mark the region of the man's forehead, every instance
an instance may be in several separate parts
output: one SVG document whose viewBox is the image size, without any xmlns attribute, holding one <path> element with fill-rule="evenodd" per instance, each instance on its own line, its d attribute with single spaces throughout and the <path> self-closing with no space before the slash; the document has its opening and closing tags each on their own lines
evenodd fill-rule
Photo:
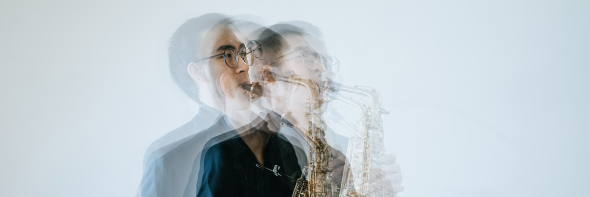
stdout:
<svg viewBox="0 0 590 197">
<path fill-rule="evenodd" d="M 220 47 L 225 46 L 231 46 L 236 49 L 237 49 L 247 41 L 245 37 L 229 28 L 214 28 L 208 32 L 205 38 L 208 42 L 204 45 L 205 53 L 211 53 L 217 51 Z"/>
<path fill-rule="evenodd" d="M 284 38 L 289 46 L 289 49 L 294 49 L 300 47 L 310 47 L 306 40 L 302 37 L 298 35 L 294 35 L 290 34 L 292 35 L 285 35 Z"/>
<path fill-rule="evenodd" d="M 289 48 L 288 52 L 291 51 L 306 48 L 311 51 L 314 51 L 323 55 L 326 55 L 327 52 L 322 42 L 312 36 L 306 36 L 294 35 L 290 34 L 292 35 L 287 35 L 284 37 L 287 42 L 289 46 Z"/>
<path fill-rule="evenodd" d="M 316 52 L 321 54 L 323 55 L 327 55 L 327 50 L 325 47 L 325 43 L 320 39 L 314 36 L 310 35 L 305 35 L 304 37 L 307 42 Z"/>
</svg>

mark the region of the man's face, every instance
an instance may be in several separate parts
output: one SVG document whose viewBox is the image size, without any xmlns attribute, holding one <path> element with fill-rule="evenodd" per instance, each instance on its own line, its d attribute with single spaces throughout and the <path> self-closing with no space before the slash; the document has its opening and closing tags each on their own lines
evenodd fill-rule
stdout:
<svg viewBox="0 0 590 197">
<path fill-rule="evenodd" d="M 249 106 L 249 95 L 242 89 L 241 85 L 250 83 L 248 75 L 249 66 L 243 62 L 240 57 L 237 61 L 237 66 L 230 68 L 226 63 L 223 56 L 217 56 L 219 57 L 209 58 L 208 65 L 210 69 L 210 77 L 214 89 L 218 90 L 225 102 L 221 103 L 226 110 L 234 111 L 237 110 L 246 110 Z M 216 28 L 209 33 L 208 37 L 213 38 L 204 50 L 206 56 L 212 56 L 232 50 L 236 51 L 235 55 L 237 55 L 244 46 L 244 42 L 237 38 L 232 30 L 224 28 Z M 235 56 L 227 57 L 225 58 L 235 58 Z"/>
<path fill-rule="evenodd" d="M 311 79 L 318 84 L 321 83 L 322 72 L 324 72 L 323 65 L 319 64 L 305 64 L 300 56 L 300 52 L 305 50 L 307 52 L 321 55 L 325 50 L 322 45 L 315 43 L 310 44 L 310 40 L 298 35 L 285 35 L 284 38 L 289 47 L 283 50 L 282 53 L 285 59 L 278 67 L 278 73 L 287 76 L 294 76 Z M 299 85 L 288 83 L 282 83 L 275 89 L 274 93 L 279 99 L 274 100 L 273 106 L 275 109 L 286 110 L 290 112 L 289 116 L 291 117 L 290 121 L 295 124 L 304 124 L 306 123 L 305 119 L 306 103 L 310 94 L 308 89 Z"/>
<path fill-rule="evenodd" d="M 297 58 L 300 54 L 300 52 L 307 50 L 307 52 L 322 55 L 325 50 L 322 45 L 314 42 L 313 43 L 314 39 L 308 38 L 307 39 L 302 36 L 296 35 L 287 35 L 283 37 L 287 43 L 289 47 L 287 49 L 283 50 L 283 54 L 292 53 L 284 57 L 286 59 L 291 59 L 283 62 L 282 66 L 286 69 L 290 70 L 293 74 L 303 78 L 308 78 L 313 80 L 317 83 L 321 83 L 321 75 L 324 70 L 323 66 L 319 64 L 305 64 L 301 58 Z M 290 53 L 294 51 L 298 51 L 299 52 Z"/>
</svg>

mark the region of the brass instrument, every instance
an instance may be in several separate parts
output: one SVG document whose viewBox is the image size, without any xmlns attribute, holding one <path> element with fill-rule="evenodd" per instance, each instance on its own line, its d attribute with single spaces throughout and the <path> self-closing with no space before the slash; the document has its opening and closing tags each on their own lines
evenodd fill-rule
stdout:
<svg viewBox="0 0 590 197">
<path fill-rule="evenodd" d="M 368 126 L 370 110 L 367 105 L 354 99 L 345 96 L 335 91 L 327 89 L 325 92 L 327 98 L 335 100 L 340 100 L 348 104 L 353 106 L 360 111 L 362 118 L 356 126 L 353 135 L 349 137 L 348 147 L 346 155 L 347 159 L 343 173 L 342 188 L 341 197 L 350 196 L 362 196 L 367 193 L 369 180 L 370 162 L 368 162 L 370 156 L 370 152 L 365 150 L 370 150 L 369 135 L 369 131 L 366 126 Z"/>
<path fill-rule="evenodd" d="M 305 87 L 309 92 L 305 108 L 306 125 L 294 125 L 297 131 L 303 132 L 303 136 L 307 143 L 309 152 L 307 156 L 308 165 L 303 168 L 303 173 L 297 181 L 292 197 L 316 197 L 323 196 L 334 197 L 338 196 L 342 197 L 369 196 L 369 173 L 371 169 L 380 165 L 380 158 L 384 153 L 383 131 L 381 114 L 390 113 L 381 108 L 381 100 L 378 92 L 373 88 L 343 86 L 335 83 L 328 83 L 321 87 L 312 80 L 293 76 L 274 76 L 275 80 L 289 83 Z M 356 132 L 349 139 L 349 144 L 346 156 L 348 159 L 345 165 L 342 183 L 342 189 L 333 183 L 329 173 L 330 147 L 325 138 L 326 125 L 322 117 L 321 105 L 332 100 L 340 100 L 355 107 L 361 112 L 362 118 L 356 126 Z M 244 85 L 243 87 L 253 98 L 259 98 L 262 93 L 262 87 L 256 82 L 251 85 Z M 366 96 L 371 101 L 365 102 L 340 94 L 341 91 Z"/>
<path fill-rule="evenodd" d="M 292 197 L 303 197 L 338 196 L 339 192 L 338 186 L 333 183 L 329 171 L 330 151 L 330 147 L 325 138 L 325 124 L 321 117 L 322 117 L 321 105 L 323 104 L 323 99 L 321 98 L 319 85 L 312 80 L 295 76 L 274 76 L 275 80 L 293 84 L 304 87 L 308 90 L 309 94 L 306 102 L 305 113 L 306 125 L 294 125 L 297 130 L 303 133 L 303 136 L 307 143 L 309 152 L 307 156 L 308 165 L 303 167 L 302 174 L 297 181 Z M 254 91 L 251 91 L 253 86 L 242 87 L 251 94 L 255 94 Z M 255 95 L 252 97 L 260 97 L 260 95 Z M 287 115 L 284 112 L 283 116 Z"/>
<path fill-rule="evenodd" d="M 328 98 L 342 101 L 357 108 L 360 112 L 362 117 L 355 128 L 355 133 L 349 138 L 349 142 L 347 154 L 348 162 L 344 171 L 343 189 L 340 196 L 351 196 L 350 191 L 356 191 L 357 195 L 366 195 L 373 196 L 369 191 L 369 173 L 372 168 L 379 168 L 382 162 L 381 159 L 385 152 L 383 124 L 381 117 L 382 114 L 389 114 L 389 112 L 381 107 L 381 98 L 378 92 L 374 88 L 357 86 L 354 87 L 346 86 L 328 81 L 323 86 L 324 91 Z M 346 92 L 361 95 L 368 99 L 368 102 L 350 97 L 349 98 L 338 92 Z M 395 196 L 395 193 L 385 194 Z"/>
</svg>

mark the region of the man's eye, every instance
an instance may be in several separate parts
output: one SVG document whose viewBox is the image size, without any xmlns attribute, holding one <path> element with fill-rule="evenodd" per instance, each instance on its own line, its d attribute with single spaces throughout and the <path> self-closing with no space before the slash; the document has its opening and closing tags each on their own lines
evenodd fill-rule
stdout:
<svg viewBox="0 0 590 197">
<path fill-rule="evenodd" d="M 230 58 L 232 58 L 232 54 L 225 54 L 225 57 Z"/>
</svg>

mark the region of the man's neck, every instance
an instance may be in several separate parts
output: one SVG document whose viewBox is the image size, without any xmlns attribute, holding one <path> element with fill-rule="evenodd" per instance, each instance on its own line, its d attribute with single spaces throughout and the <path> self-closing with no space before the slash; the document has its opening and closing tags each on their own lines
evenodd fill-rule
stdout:
<svg viewBox="0 0 590 197">
<path fill-rule="evenodd" d="M 241 133 L 250 129 L 250 125 L 249 124 L 253 121 L 251 120 L 252 116 L 252 115 L 250 110 L 245 110 L 241 111 L 229 111 L 225 113 L 225 115 L 230 126 L 234 129 L 239 133 Z"/>
<path fill-rule="evenodd" d="M 264 151 L 267 145 L 272 134 L 252 129 L 252 130 L 240 134 L 240 136 L 254 154 L 258 162 L 261 166 L 264 166 Z"/>
</svg>

